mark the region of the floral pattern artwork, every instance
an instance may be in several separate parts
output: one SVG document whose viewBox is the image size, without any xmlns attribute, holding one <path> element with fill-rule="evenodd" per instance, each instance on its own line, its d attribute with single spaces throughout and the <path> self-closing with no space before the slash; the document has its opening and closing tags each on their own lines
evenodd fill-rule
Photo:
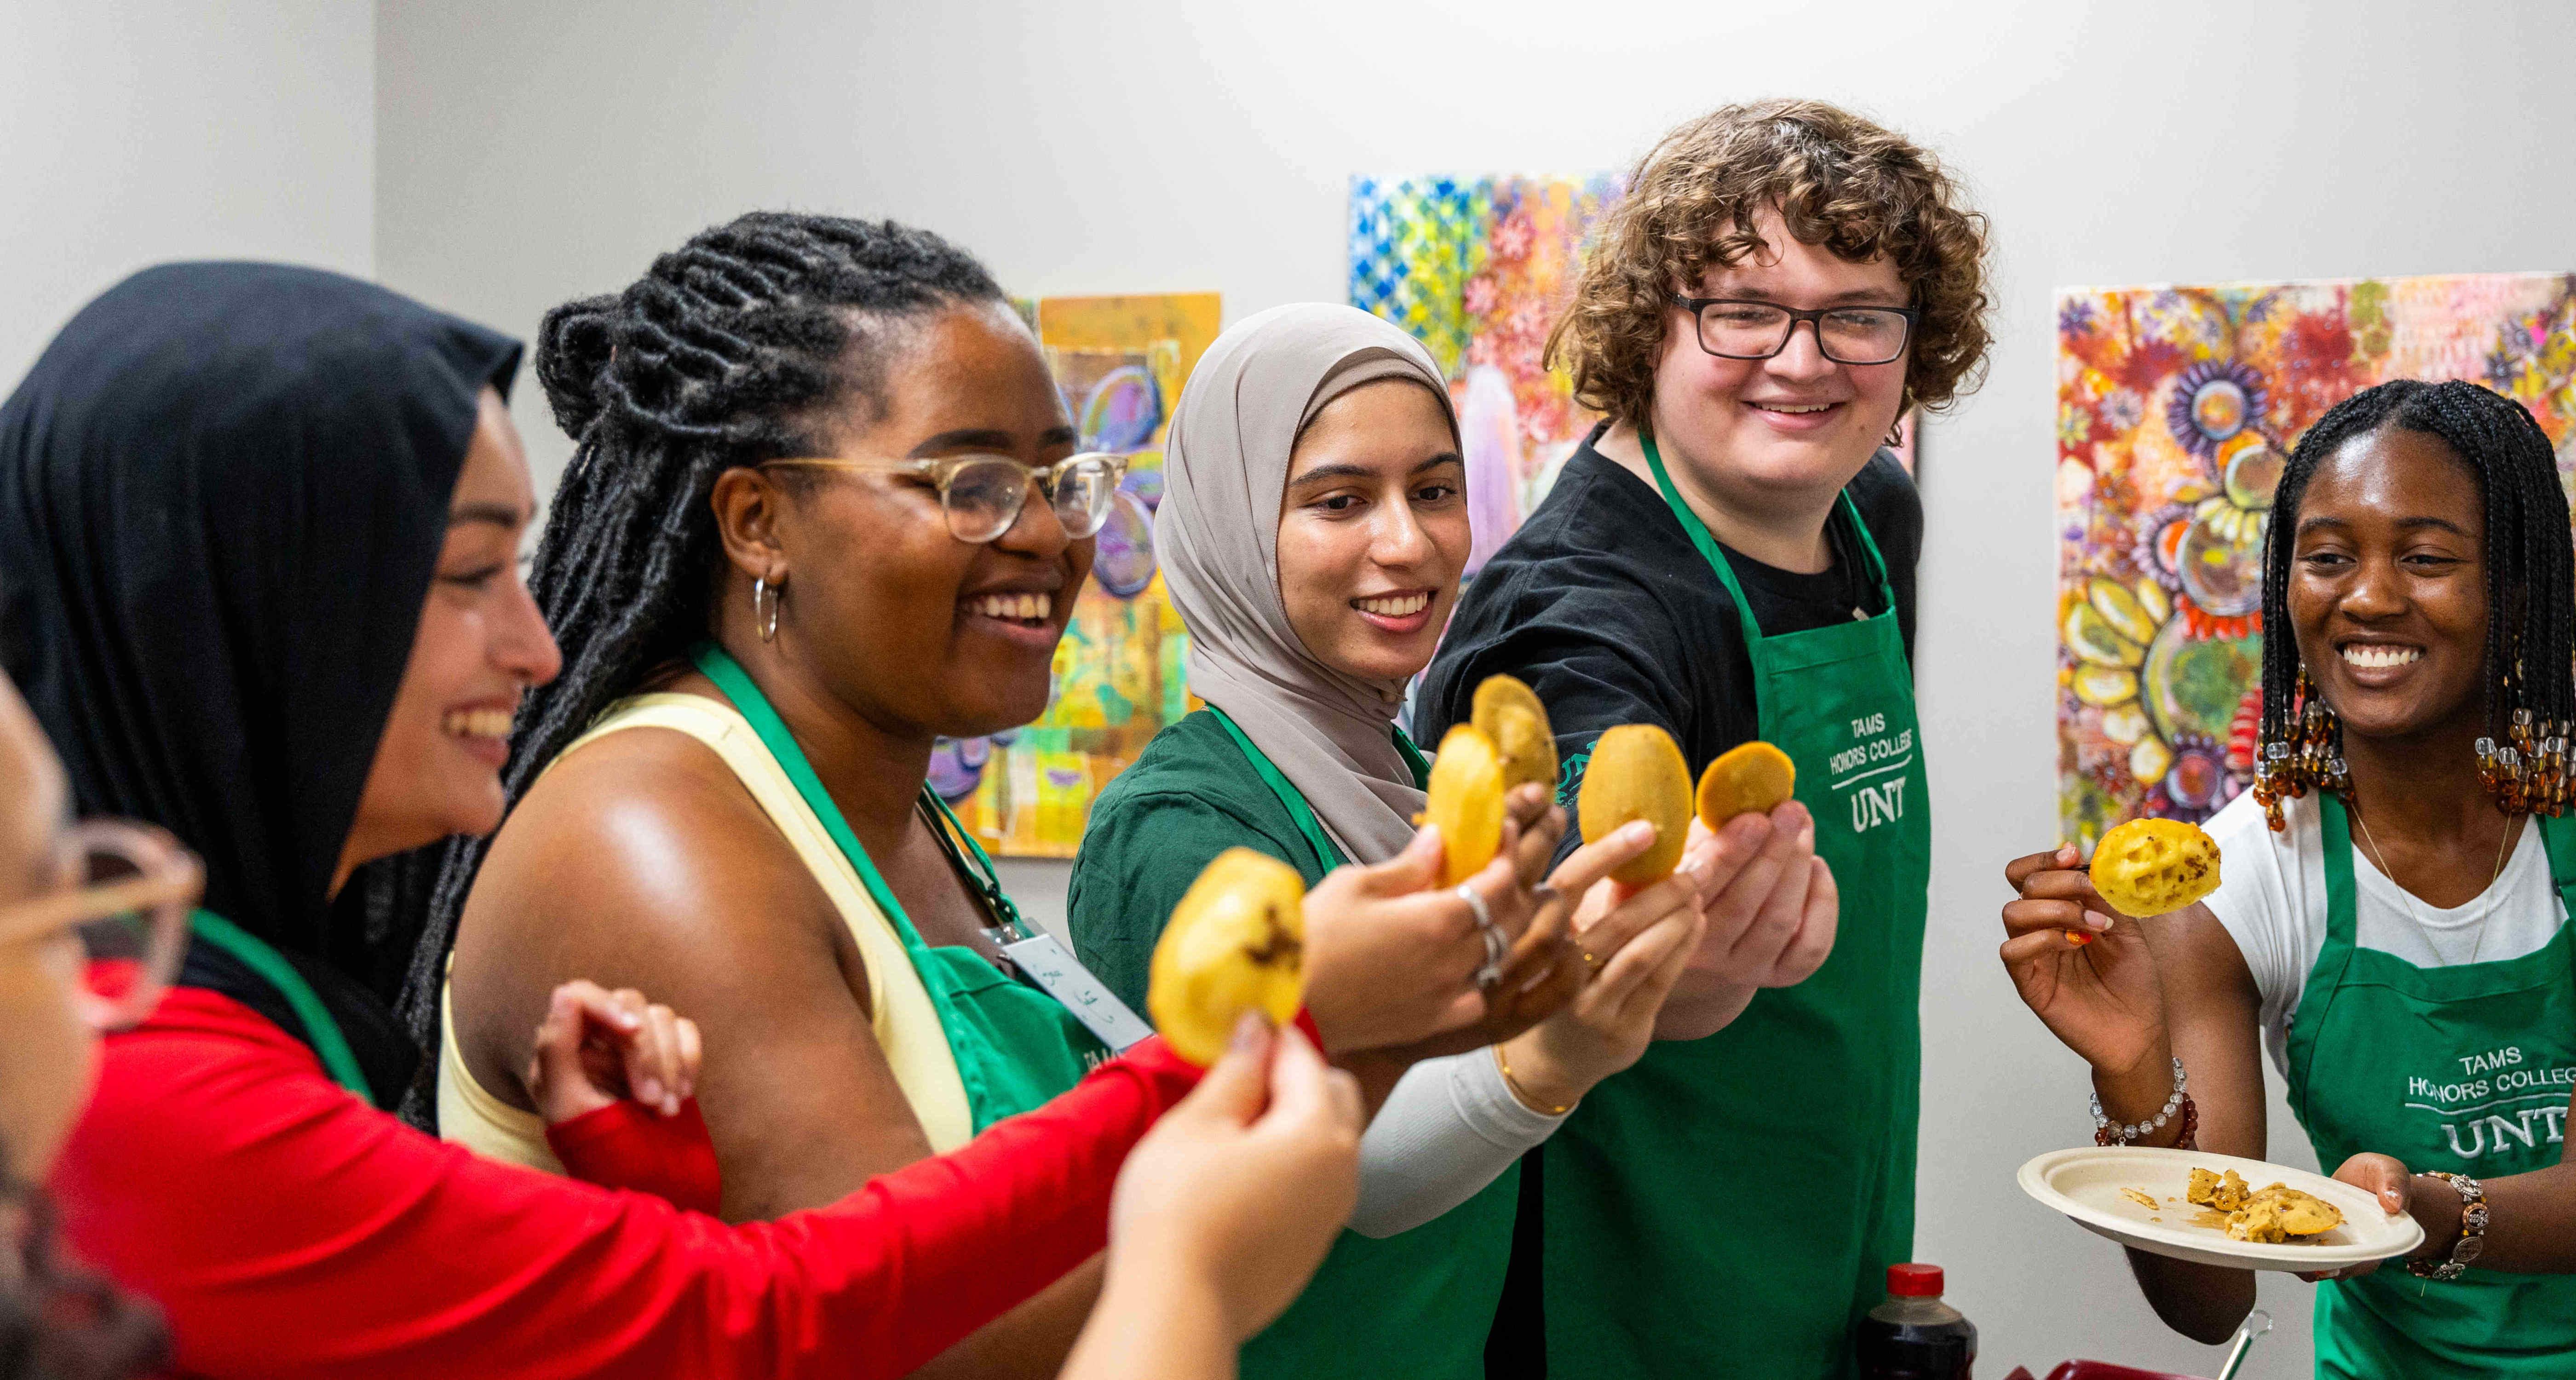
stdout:
<svg viewBox="0 0 2576 1380">
<path fill-rule="evenodd" d="M 1139 756 L 1154 733 L 1196 707 L 1186 688 L 1187 634 L 1171 606 L 1154 559 L 1151 518 L 1162 497 L 1162 443 L 1182 382 L 1220 329 L 1220 297 L 1210 294 L 1041 298 L 1022 308 L 1036 330 L 1083 447 L 1129 455 L 1129 467 L 1110 517 L 1095 540 L 1094 566 L 1055 654 L 1050 702 L 1039 720 L 986 738 L 938 741 L 929 779 L 987 850 L 1000 856 L 1073 857 L 1093 802 L 1111 779 Z"/>
<path fill-rule="evenodd" d="M 1573 400 L 1569 379 L 1541 363 L 1546 339 L 1573 293 L 1593 226 L 1624 190 L 1615 176 L 1540 176 L 1353 178 L 1349 222 L 1349 301 L 1405 328 L 1423 342 L 1445 373 L 1462 423 L 1474 541 L 1467 570 L 1472 574 L 1542 498 L 1558 469 L 1596 420 Z"/>
<path fill-rule="evenodd" d="M 2563 484 L 2576 458 L 2576 274 L 2516 274 L 2064 291 L 2058 300 L 2057 631 L 2061 833 L 2087 847 L 2114 823 L 2142 814 L 2201 821 L 2250 784 L 2259 702 L 2261 555 L 2274 490 L 2296 442 L 2333 403 L 2368 385 L 2402 377 L 2475 380 L 2522 401 L 2557 445 Z"/>
</svg>

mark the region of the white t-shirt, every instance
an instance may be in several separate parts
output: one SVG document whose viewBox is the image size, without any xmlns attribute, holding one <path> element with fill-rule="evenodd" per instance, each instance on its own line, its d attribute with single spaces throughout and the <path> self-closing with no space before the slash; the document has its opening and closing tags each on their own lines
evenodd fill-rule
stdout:
<svg viewBox="0 0 2576 1380">
<path fill-rule="evenodd" d="M 2283 802 L 2288 828 L 2275 835 L 2250 790 L 2223 807 L 2205 827 L 2221 851 L 2222 886 L 2204 902 L 2237 943 L 2260 993 L 2263 1039 L 2276 1067 L 2286 1073 L 2286 1038 L 2307 978 L 2321 952 L 2328 926 L 2321 821 L 2314 796 Z M 2536 821 L 2528 820 L 2499 877 L 2482 895 L 2455 909 L 2438 909 L 2403 891 L 2380 871 L 2354 830 L 2355 931 L 2358 947 L 2386 952 L 2422 969 L 2514 959 L 2538 950 L 2550 940 L 2567 914 L 2553 890 L 2545 848 Z"/>
</svg>

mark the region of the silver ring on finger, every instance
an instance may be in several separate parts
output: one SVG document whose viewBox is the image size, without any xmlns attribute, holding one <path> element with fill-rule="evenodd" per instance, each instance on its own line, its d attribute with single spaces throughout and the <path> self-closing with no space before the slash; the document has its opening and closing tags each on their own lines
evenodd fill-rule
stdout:
<svg viewBox="0 0 2576 1380">
<path fill-rule="evenodd" d="M 1486 949 L 1486 962 L 1475 972 L 1475 982 L 1480 990 L 1490 991 L 1501 979 L 1504 961 L 1509 952 L 1509 941 L 1492 919 L 1487 903 L 1468 885 L 1462 884 L 1454 889 L 1454 894 L 1467 904 Z"/>
</svg>

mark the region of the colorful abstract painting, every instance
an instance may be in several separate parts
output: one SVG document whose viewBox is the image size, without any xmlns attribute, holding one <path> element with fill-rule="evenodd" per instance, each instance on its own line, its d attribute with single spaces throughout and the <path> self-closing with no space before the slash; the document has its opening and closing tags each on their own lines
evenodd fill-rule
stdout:
<svg viewBox="0 0 2576 1380">
<path fill-rule="evenodd" d="M 1559 467 L 1597 420 L 1573 401 L 1569 379 L 1541 362 L 1548 334 L 1571 299 L 1594 224 L 1623 192 L 1617 176 L 1355 177 L 1350 185 L 1348 258 L 1350 302 L 1404 328 L 1423 342 L 1447 377 L 1461 420 L 1474 542 L 1468 566 L 1471 575 L 1545 494 Z"/>
<path fill-rule="evenodd" d="M 2056 605 L 2061 832 L 2088 847 L 2108 826 L 2140 814 L 2203 820 L 2250 784 L 2259 693 L 2262 541 L 2285 456 L 2329 406 L 2361 388 L 2396 378 L 2475 380 L 2525 403 L 2557 446 L 2563 484 L 2576 452 L 2576 274 L 2521 274 L 2074 290 L 2059 295 L 2057 526 L 2060 589 Z"/>
<path fill-rule="evenodd" d="M 1162 497 L 1161 449 L 1172 405 L 1189 371 L 1220 330 L 1220 298 L 1212 294 L 1042 298 L 1023 312 L 1032 318 L 1085 450 L 1108 450 L 1131 458 L 1110 519 L 1096 538 L 1094 567 L 1056 652 L 1051 702 L 1033 724 L 993 737 L 938 743 L 930 781 L 990 852 L 1002 855 L 1068 857 L 1076 853 L 1092 802 L 1108 781 L 1136 759 L 1155 732 L 1193 708 L 1185 682 L 1187 636 L 1165 593 L 1154 559 L 1151 518 Z"/>
</svg>

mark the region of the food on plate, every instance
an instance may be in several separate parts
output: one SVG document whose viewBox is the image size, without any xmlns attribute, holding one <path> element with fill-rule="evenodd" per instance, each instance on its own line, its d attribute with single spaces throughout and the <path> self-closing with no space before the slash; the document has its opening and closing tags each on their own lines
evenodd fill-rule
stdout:
<svg viewBox="0 0 2576 1380">
<path fill-rule="evenodd" d="M 1541 702 L 1525 683 L 1507 674 L 1495 674 L 1480 683 L 1473 696 L 1471 722 L 1488 737 L 1497 751 L 1506 790 L 1534 782 L 1554 789 L 1559 766 L 1551 723 Z"/>
<path fill-rule="evenodd" d="M 1494 740 L 1472 724 L 1457 724 L 1444 735 L 1431 766 L 1423 821 L 1439 827 L 1445 852 L 1444 886 L 1455 886 L 1468 880 L 1490 862 L 1500 847 L 1506 785 Z"/>
<path fill-rule="evenodd" d="M 2137 917 L 2161 915 L 2195 903 L 2213 892 L 2220 883 L 2220 849 L 2206 832 L 2186 821 L 2142 817 L 2117 826 L 2103 836 L 2090 863 L 2090 879 L 2103 900 L 2124 914 Z"/>
<path fill-rule="evenodd" d="M 2324 1199 L 2277 1182 L 2255 1191 L 2233 1168 L 2220 1173 L 2194 1167 L 2186 1192 L 2186 1201 L 2210 1209 L 2210 1215 L 2224 1214 L 2223 1229 L 2232 1240 L 2271 1244 L 2318 1236 L 2343 1224 L 2342 1210 Z"/>
<path fill-rule="evenodd" d="M 2186 1194 L 2186 1202 L 2225 1212 L 2232 1212 L 2242 1207 L 2250 1191 L 2248 1185 L 2234 1169 L 2227 1169 L 2223 1174 L 2195 1167 L 2190 1173 Z"/>
<path fill-rule="evenodd" d="M 1781 749 L 1770 743 L 1758 740 L 1743 743 L 1712 760 L 1701 775 L 1695 795 L 1698 816 L 1712 831 L 1740 813 L 1767 813 L 1792 798 L 1795 781 L 1795 765 Z"/>
<path fill-rule="evenodd" d="M 1609 728 L 1594 744 L 1578 798 L 1578 821 L 1585 842 L 1597 841 L 1633 820 L 1645 819 L 1658 829 L 1656 841 L 1647 851 L 1612 870 L 1610 877 L 1630 887 L 1648 886 L 1669 876 L 1679 862 L 1692 810 L 1692 790 L 1686 763 L 1669 733 L 1652 724 L 1632 724 Z"/>
<path fill-rule="evenodd" d="M 2124 1187 L 2119 1191 L 2123 1197 L 2146 1208 L 2155 1209 L 2161 1206 L 2154 1197 L 2137 1188 Z"/>
<path fill-rule="evenodd" d="M 1233 847 L 1213 859 L 1186 890 L 1156 946 L 1151 961 L 1147 1007 L 1157 1027 L 1177 1053 L 1201 1066 L 1212 1064 L 1228 1045 L 1235 1025 L 1246 1010 L 1261 1010 L 1275 1025 L 1291 1021 L 1303 1001 L 1303 882 L 1297 871 L 1284 862 L 1247 848 Z"/>
</svg>

